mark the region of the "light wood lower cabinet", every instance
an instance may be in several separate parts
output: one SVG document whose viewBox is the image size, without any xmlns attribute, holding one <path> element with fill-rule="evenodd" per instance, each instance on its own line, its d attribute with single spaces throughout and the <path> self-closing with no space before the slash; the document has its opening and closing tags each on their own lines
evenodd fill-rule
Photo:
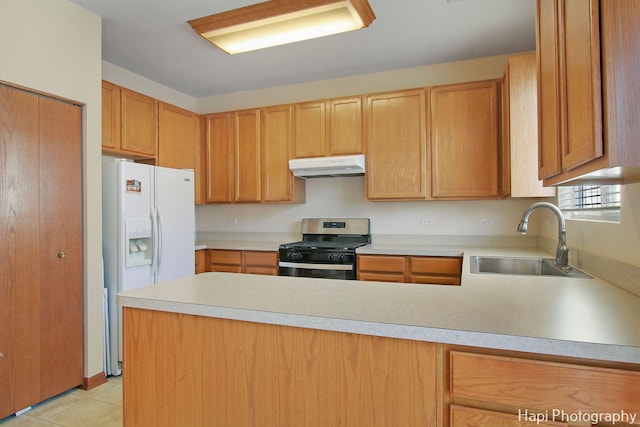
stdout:
<svg viewBox="0 0 640 427">
<path fill-rule="evenodd" d="M 385 255 L 358 255 L 357 262 L 357 274 L 358 280 L 373 281 L 382 281 L 427 284 L 460 285 L 461 279 L 462 257 L 448 257 Z"/>
<path fill-rule="evenodd" d="M 207 271 L 212 272 L 225 272 L 255 274 L 272 275 L 278 275 L 278 255 L 277 251 L 253 251 L 229 250 L 207 249 Z"/>
<path fill-rule="evenodd" d="M 437 427 L 437 345 L 433 343 L 239 321 L 131 308 L 125 307 L 123 311 L 124 333 L 123 398 L 125 426 L 225 426 L 412 426 Z"/>
<path fill-rule="evenodd" d="M 540 421 L 534 417 L 532 421 L 522 413 L 519 415 L 507 414 L 494 411 L 483 410 L 475 408 L 466 407 L 455 405 L 451 405 L 450 412 L 450 427 L 535 427 L 568 426 L 568 424 L 551 421 L 544 421 L 542 413 Z"/>
<path fill-rule="evenodd" d="M 589 362 L 570 359 L 554 358 L 550 360 L 536 360 L 538 354 L 530 356 L 476 353 L 471 349 L 462 351 L 445 349 L 443 360 L 447 362 L 443 383 L 449 386 L 450 426 L 474 426 L 478 427 L 552 425 L 591 425 L 594 416 L 599 418 L 593 423 L 599 425 L 612 425 L 611 420 L 607 421 L 606 415 L 629 416 L 625 424 L 623 419 L 618 421 L 617 425 L 630 425 L 631 417 L 635 418 L 635 425 L 640 422 L 640 366 L 631 366 L 629 370 L 605 366 L 595 366 Z M 489 413 L 471 408 L 478 408 L 493 411 Z M 455 405 L 464 405 L 465 409 Z"/>
<path fill-rule="evenodd" d="M 206 272 L 207 266 L 207 261 L 206 250 L 199 250 L 195 251 L 195 273 L 198 274 Z"/>
</svg>

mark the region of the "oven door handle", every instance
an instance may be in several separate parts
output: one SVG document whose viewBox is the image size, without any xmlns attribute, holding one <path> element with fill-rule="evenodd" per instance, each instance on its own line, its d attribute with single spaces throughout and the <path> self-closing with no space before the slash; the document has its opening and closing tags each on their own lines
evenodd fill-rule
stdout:
<svg viewBox="0 0 640 427">
<path fill-rule="evenodd" d="M 319 264 L 307 263 L 285 262 L 279 262 L 279 267 L 283 267 L 304 269 L 327 270 L 335 270 L 348 271 L 353 270 L 353 264 Z"/>
</svg>

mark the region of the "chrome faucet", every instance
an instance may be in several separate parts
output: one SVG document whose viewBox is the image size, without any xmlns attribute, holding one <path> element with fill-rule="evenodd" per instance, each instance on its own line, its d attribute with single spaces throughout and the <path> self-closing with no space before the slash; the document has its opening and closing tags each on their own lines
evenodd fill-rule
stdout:
<svg viewBox="0 0 640 427">
<path fill-rule="evenodd" d="M 536 202 L 529 207 L 524 213 L 520 223 L 517 228 L 517 231 L 522 234 L 527 234 L 528 218 L 535 209 L 542 207 L 546 207 L 552 210 L 558 219 L 559 232 L 558 233 L 558 245 L 556 253 L 555 264 L 557 266 L 564 270 L 571 269 L 568 265 L 568 254 L 569 250 L 566 244 L 566 230 L 565 221 L 561 210 L 556 206 L 548 202 Z"/>
</svg>

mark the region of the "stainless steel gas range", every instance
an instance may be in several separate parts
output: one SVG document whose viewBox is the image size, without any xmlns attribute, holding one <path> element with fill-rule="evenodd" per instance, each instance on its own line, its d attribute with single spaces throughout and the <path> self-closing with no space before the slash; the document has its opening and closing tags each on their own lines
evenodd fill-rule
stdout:
<svg viewBox="0 0 640 427">
<path fill-rule="evenodd" d="M 279 245 L 279 276 L 286 276 L 356 280 L 356 248 L 371 243 L 370 228 L 370 220 L 365 218 L 304 218 L 301 225 L 302 241 Z"/>
</svg>

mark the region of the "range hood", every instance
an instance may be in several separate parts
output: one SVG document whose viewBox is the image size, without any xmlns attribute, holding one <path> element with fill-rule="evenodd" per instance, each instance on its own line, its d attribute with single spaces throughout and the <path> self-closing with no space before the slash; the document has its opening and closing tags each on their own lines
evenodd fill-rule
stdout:
<svg viewBox="0 0 640 427">
<path fill-rule="evenodd" d="M 363 154 L 351 155 L 294 159 L 289 160 L 289 166 L 294 176 L 302 178 L 314 178 L 327 177 L 346 176 L 363 175 L 365 171 L 365 158 Z"/>
</svg>

